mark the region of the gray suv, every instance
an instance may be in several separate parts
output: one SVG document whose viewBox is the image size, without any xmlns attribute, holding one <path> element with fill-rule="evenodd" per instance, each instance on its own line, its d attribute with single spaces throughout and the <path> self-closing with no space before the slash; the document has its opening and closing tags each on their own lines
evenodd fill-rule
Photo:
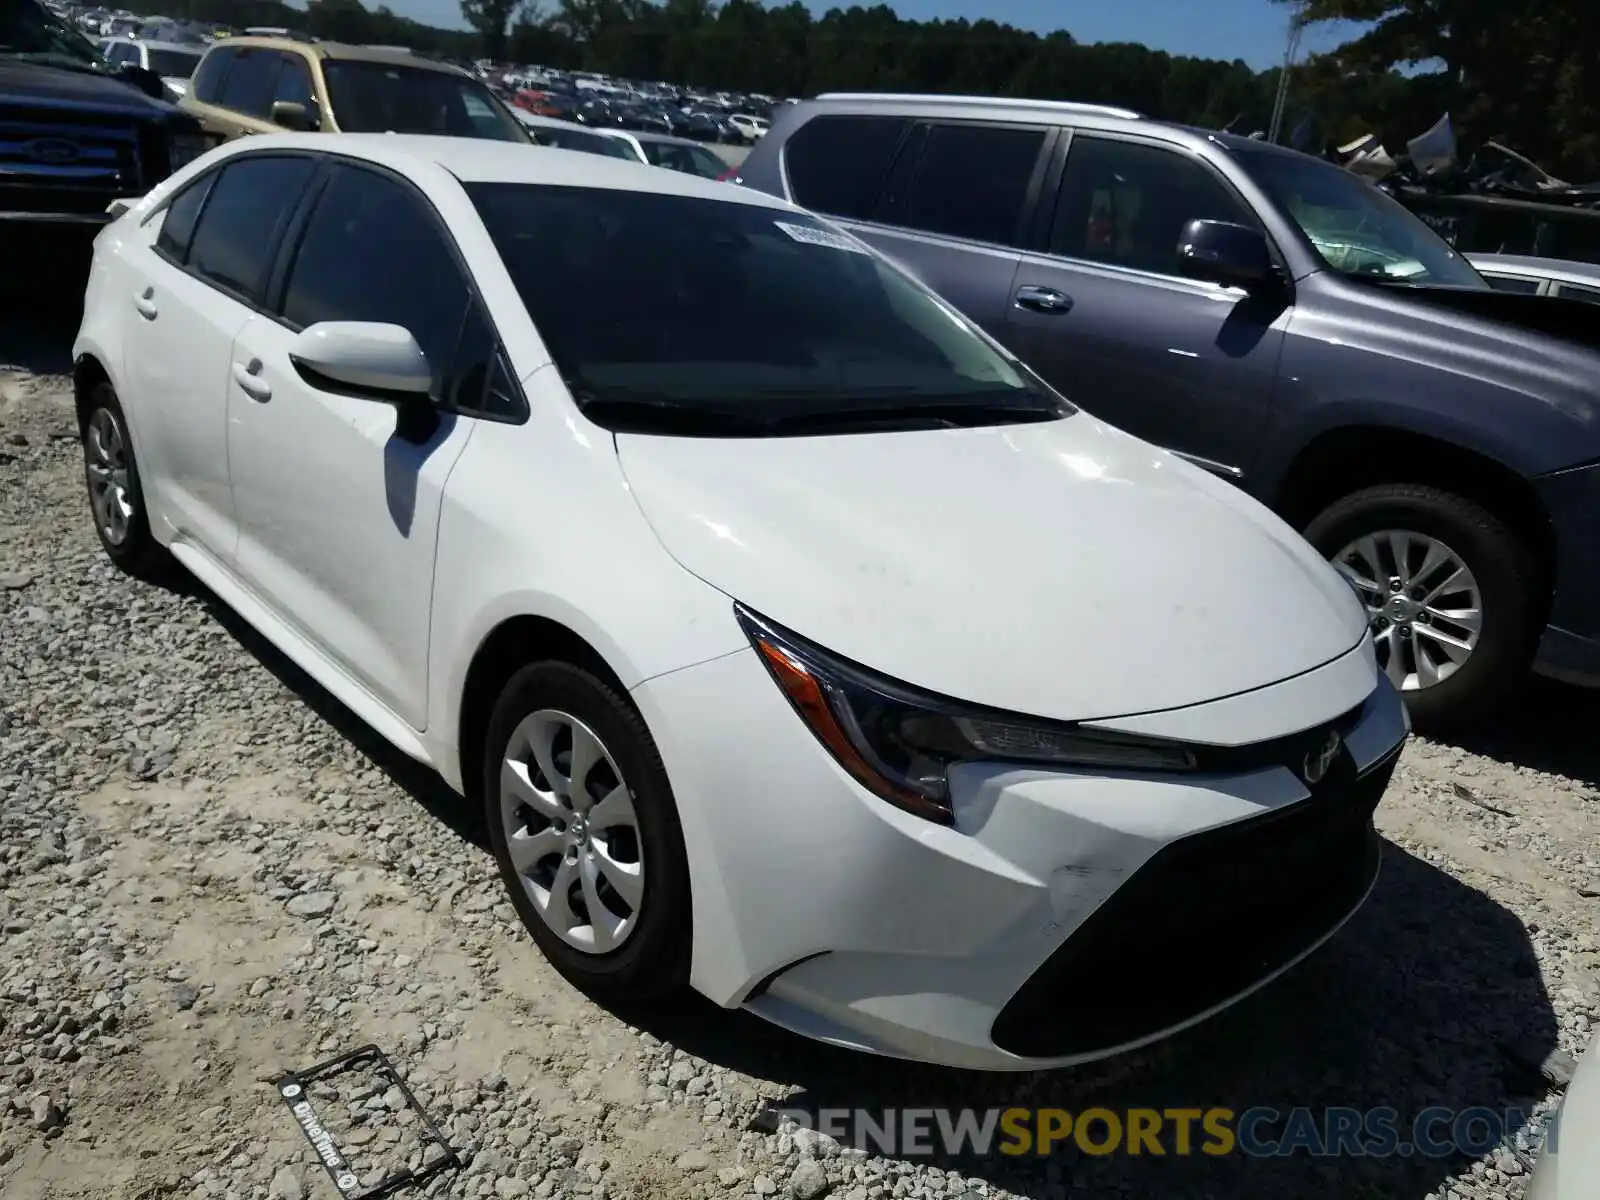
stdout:
<svg viewBox="0 0 1600 1200">
<path fill-rule="evenodd" d="M 833 95 L 783 109 L 743 166 L 739 181 L 830 216 L 941 292 L 1065 395 L 1105 420 L 1233 481 L 1286 517 L 1342 571 L 1368 607 L 1380 662 L 1405 695 L 1417 723 L 1436 727 L 1492 709 L 1532 667 L 1577 683 L 1600 684 L 1600 331 L 1592 308 L 1576 302 L 1496 291 L 1419 219 L 1371 185 L 1331 164 L 1254 140 L 1159 123 L 1124 110 L 1058 103 L 927 96 Z"/>
</svg>

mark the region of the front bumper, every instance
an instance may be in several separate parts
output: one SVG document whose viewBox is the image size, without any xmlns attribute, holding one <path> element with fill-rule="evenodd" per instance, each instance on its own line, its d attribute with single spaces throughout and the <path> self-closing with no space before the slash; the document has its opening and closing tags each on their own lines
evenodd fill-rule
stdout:
<svg viewBox="0 0 1600 1200">
<path fill-rule="evenodd" d="M 642 683 L 634 692 L 672 779 L 690 859 L 695 921 L 694 985 L 719 1004 L 743 1007 L 806 1036 L 870 1052 L 978 1069 L 1033 1069 L 1093 1059 L 1166 1035 L 1238 999 L 1316 948 L 1358 907 L 1376 877 L 1377 843 L 1370 822 L 1406 732 L 1403 707 L 1362 648 L 1286 685 L 1296 702 L 1284 705 L 1278 736 L 1319 729 L 1347 715 L 1341 762 L 1313 793 L 1287 765 L 1263 765 L 1224 776 L 1106 774 L 975 764 L 952 771 L 955 828 L 923 822 L 865 793 L 833 761 L 800 722 L 751 651 Z"/>
<path fill-rule="evenodd" d="M 1541 476 L 1533 481 L 1551 521 L 1556 539 L 1556 573 L 1549 621 L 1536 654 L 1535 667 L 1541 674 L 1579 684 L 1600 687 L 1600 463 Z"/>
</svg>

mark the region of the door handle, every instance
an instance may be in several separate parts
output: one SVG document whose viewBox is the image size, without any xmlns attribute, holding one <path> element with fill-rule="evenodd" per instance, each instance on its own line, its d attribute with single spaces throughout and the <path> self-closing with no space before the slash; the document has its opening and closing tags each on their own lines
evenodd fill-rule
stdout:
<svg viewBox="0 0 1600 1200">
<path fill-rule="evenodd" d="M 138 313 L 147 320 L 153 320 L 157 317 L 159 309 L 154 300 L 154 287 L 146 287 L 142 292 L 135 295 L 133 302 Z"/>
<path fill-rule="evenodd" d="M 1071 297 L 1055 289 L 1031 285 L 1026 285 L 1019 288 L 1014 301 L 1018 307 L 1042 313 L 1055 315 L 1068 312 L 1074 304 Z"/>
<path fill-rule="evenodd" d="M 260 359 L 252 359 L 248 365 L 235 361 L 231 367 L 234 380 L 245 393 L 258 402 L 265 402 L 270 400 L 272 394 L 270 385 L 259 376 L 262 366 Z"/>
</svg>

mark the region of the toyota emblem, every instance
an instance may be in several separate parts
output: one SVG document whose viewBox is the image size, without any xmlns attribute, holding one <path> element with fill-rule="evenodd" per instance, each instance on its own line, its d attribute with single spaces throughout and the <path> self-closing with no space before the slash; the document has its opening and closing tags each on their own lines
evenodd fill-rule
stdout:
<svg viewBox="0 0 1600 1200">
<path fill-rule="evenodd" d="M 1334 765 L 1342 746 L 1342 738 L 1336 730 L 1328 730 L 1319 743 L 1306 753 L 1303 761 L 1302 776 L 1307 785 L 1314 786 L 1322 782 Z"/>
</svg>

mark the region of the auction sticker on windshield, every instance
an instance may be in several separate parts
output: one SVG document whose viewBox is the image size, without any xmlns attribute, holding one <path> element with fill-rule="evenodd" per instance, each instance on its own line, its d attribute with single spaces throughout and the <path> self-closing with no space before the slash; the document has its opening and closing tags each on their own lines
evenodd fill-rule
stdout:
<svg viewBox="0 0 1600 1200">
<path fill-rule="evenodd" d="M 774 223 L 791 238 L 798 242 L 837 249 L 859 254 L 870 255 L 870 251 L 861 243 L 843 234 L 815 227 L 779 221 Z"/>
</svg>

